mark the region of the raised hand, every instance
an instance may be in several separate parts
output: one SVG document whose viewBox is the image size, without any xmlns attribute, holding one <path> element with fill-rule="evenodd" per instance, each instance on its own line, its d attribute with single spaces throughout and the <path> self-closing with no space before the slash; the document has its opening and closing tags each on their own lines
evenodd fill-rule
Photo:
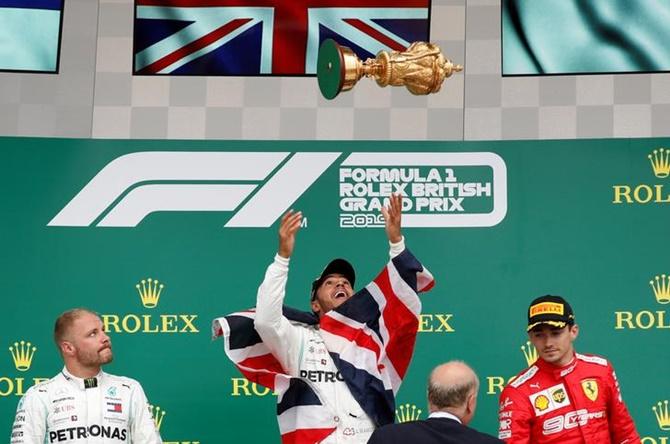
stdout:
<svg viewBox="0 0 670 444">
<path fill-rule="evenodd" d="M 295 236 L 301 225 L 302 217 L 302 213 L 290 210 L 282 216 L 281 222 L 279 228 L 279 245 L 278 254 L 284 258 L 288 258 L 292 255 L 295 243 Z"/>
<path fill-rule="evenodd" d="M 402 238 L 401 229 L 402 201 L 402 195 L 398 193 L 395 193 L 390 196 L 388 206 L 382 207 L 381 211 L 384 217 L 386 234 L 390 242 L 395 243 L 399 242 Z"/>
</svg>

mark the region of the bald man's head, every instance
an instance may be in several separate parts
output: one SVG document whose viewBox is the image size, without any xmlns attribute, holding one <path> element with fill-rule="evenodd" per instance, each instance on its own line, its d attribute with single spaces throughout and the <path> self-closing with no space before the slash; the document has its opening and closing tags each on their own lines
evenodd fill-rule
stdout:
<svg viewBox="0 0 670 444">
<path fill-rule="evenodd" d="M 431 372 L 428 383 L 428 398 L 430 411 L 448 411 L 452 413 L 459 412 L 462 410 L 471 410 L 474 415 L 474 404 L 470 407 L 467 403 L 476 401 L 476 397 L 479 386 L 479 381 L 475 373 L 468 365 L 461 361 L 451 361 L 437 367 Z"/>
</svg>

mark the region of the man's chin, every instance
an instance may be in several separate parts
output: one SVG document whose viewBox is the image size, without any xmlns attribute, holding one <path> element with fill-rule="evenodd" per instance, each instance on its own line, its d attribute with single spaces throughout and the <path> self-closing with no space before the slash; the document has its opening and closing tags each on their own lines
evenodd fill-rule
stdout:
<svg viewBox="0 0 670 444">
<path fill-rule="evenodd" d="M 332 309 L 338 308 L 339 306 L 343 304 L 348 300 L 351 298 L 349 297 L 344 297 L 336 299 L 335 298 Z"/>
<path fill-rule="evenodd" d="M 322 316 L 332 310 L 337 308 L 351 298 L 351 296 L 347 296 L 347 297 L 336 298 L 332 298 L 328 301 L 332 303 L 327 305 L 325 304 L 320 304 L 321 311 L 320 312 Z"/>
<path fill-rule="evenodd" d="M 540 355 L 545 362 L 551 363 L 553 364 L 561 360 L 561 354 L 557 352 L 551 352 L 553 353 L 548 353 L 542 354 Z"/>
<path fill-rule="evenodd" d="M 108 349 L 104 350 L 100 353 L 100 358 L 101 364 L 107 364 L 113 361 L 113 353 Z"/>
</svg>

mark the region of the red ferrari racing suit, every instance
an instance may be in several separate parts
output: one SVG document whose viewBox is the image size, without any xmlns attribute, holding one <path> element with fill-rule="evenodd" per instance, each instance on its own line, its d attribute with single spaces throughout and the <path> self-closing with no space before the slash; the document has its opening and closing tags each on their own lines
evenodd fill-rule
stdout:
<svg viewBox="0 0 670 444">
<path fill-rule="evenodd" d="M 541 359 L 520 374 L 504 388 L 500 398 L 499 421 L 499 438 L 510 444 L 548 444 L 552 443 L 573 444 L 635 444 L 641 442 L 632 419 L 622 399 L 617 379 L 613 369 L 606 359 L 597 356 L 576 354 L 572 361 L 564 367 L 557 367 Z"/>
</svg>

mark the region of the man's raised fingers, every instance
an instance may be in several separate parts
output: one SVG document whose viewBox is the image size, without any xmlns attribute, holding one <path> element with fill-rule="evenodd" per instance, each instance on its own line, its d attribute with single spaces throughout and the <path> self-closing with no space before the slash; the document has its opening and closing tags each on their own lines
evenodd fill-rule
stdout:
<svg viewBox="0 0 670 444">
<path fill-rule="evenodd" d="M 281 222 L 283 223 L 289 219 L 294 213 L 294 211 L 293 209 L 289 209 L 282 217 Z"/>
<path fill-rule="evenodd" d="M 287 220 L 287 223 L 286 223 L 289 228 L 293 229 L 300 226 L 302 218 L 302 212 L 298 212 L 294 214 Z"/>
</svg>

